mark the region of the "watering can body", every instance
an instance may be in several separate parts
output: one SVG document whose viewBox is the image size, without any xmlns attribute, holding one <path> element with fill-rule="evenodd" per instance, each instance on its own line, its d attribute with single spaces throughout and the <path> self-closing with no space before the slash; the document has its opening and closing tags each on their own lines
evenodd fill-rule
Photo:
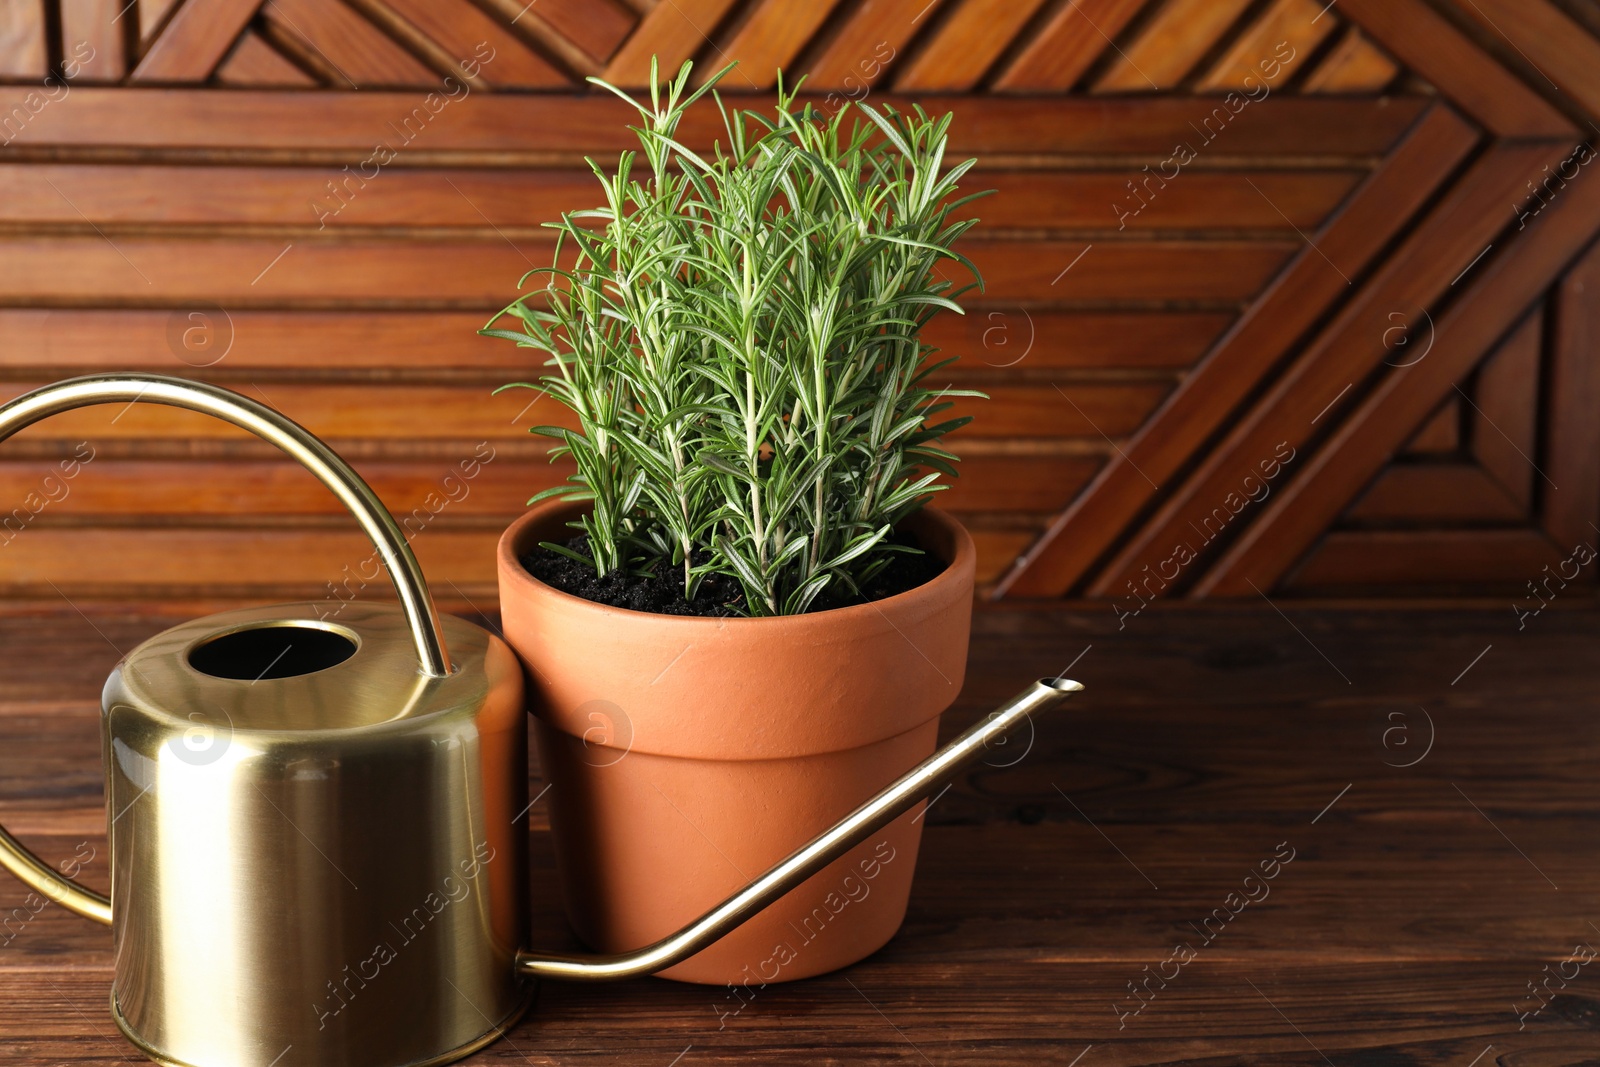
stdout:
<svg viewBox="0 0 1600 1067">
<path fill-rule="evenodd" d="M 167 1063 L 251 1067 L 342 1064 L 371 1067 L 453 1059 L 495 1038 L 526 1006 L 534 984 L 516 973 L 516 953 L 527 945 L 527 737 L 520 667 L 504 643 L 469 622 L 444 620 L 454 672 L 440 679 L 418 673 L 404 617 L 394 607 L 347 604 L 335 620 L 318 620 L 302 605 L 228 612 L 168 629 L 132 651 L 107 679 L 103 701 L 115 956 L 112 1007 L 118 1026 L 145 1054 Z"/>
<path fill-rule="evenodd" d="M 104 686 L 102 728 L 111 865 L 109 898 L 68 880 L 0 828 L 0 865 L 61 907 L 111 926 L 116 958 L 110 1005 L 121 1030 L 147 1057 L 177 1067 L 419 1067 L 461 1058 L 498 1037 L 530 1004 L 537 979 L 601 981 L 654 973 L 708 946 L 907 810 L 1024 720 L 1082 688 L 1060 678 L 1039 680 L 828 829 L 676 933 L 630 952 L 598 956 L 533 953 L 528 945 L 527 744 L 523 670 L 506 644 L 474 624 L 439 617 L 404 534 L 369 487 L 326 444 L 267 406 L 217 387 L 153 374 L 74 378 L 0 404 L 0 440 L 53 414 L 92 404 L 158 403 L 207 413 L 261 436 L 303 465 L 343 502 L 368 535 L 399 596 L 397 606 L 344 603 L 335 614 L 308 604 L 231 611 L 180 625 L 148 639 L 120 662 Z"/>
</svg>

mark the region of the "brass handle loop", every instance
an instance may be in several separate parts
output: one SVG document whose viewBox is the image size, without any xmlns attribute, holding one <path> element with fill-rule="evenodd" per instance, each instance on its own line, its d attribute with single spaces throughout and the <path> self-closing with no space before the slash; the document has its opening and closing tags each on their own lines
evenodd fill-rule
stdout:
<svg viewBox="0 0 1600 1067">
<path fill-rule="evenodd" d="M 145 402 L 186 409 L 210 415 L 256 434 L 305 467 L 349 509 L 377 548 L 393 582 L 414 639 L 422 672 L 435 678 L 449 675 L 450 664 L 440 621 L 421 570 L 403 532 L 374 492 L 342 458 L 305 428 L 264 404 L 220 387 L 163 375 L 131 373 L 78 377 L 40 388 L 0 405 L 0 441 L 37 422 L 61 412 L 100 404 Z M 110 924 L 110 901 L 55 872 L 0 827 L 0 864 L 35 891 L 79 915 Z"/>
</svg>

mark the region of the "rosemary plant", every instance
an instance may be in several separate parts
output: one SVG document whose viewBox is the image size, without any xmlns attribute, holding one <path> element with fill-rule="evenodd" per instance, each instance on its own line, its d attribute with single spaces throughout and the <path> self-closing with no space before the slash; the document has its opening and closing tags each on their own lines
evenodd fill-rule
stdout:
<svg viewBox="0 0 1600 1067">
<path fill-rule="evenodd" d="M 889 541 L 894 527 L 955 475 L 955 459 L 938 442 L 969 419 L 941 417 L 955 396 L 982 396 L 929 383 L 945 365 L 919 337 L 924 324 L 982 279 L 952 245 L 976 220 L 955 218 L 957 184 L 975 160 L 943 169 L 950 119 L 854 103 L 825 119 L 780 86 L 775 115 L 733 110 L 712 89 L 727 69 L 691 93 L 688 63 L 669 84 L 653 81 L 648 105 L 595 78 L 639 111 L 639 151 L 624 153 L 612 173 L 589 161 L 601 183 L 605 205 L 560 219 L 555 265 L 535 271 L 547 284 L 515 301 L 481 331 L 548 354 L 543 378 L 504 386 L 542 389 L 574 413 L 579 430 L 537 425 L 577 467 L 565 484 L 536 495 L 590 501 L 593 509 L 579 521 L 591 559 L 555 543 L 543 547 L 591 563 L 599 574 L 677 567 L 690 600 L 707 574 L 736 578 L 748 615 L 802 614 L 828 589 L 828 600 L 849 599 L 904 546 Z M 684 111 L 711 90 L 726 131 L 710 153 L 696 153 L 677 137 Z M 950 260 L 972 276 L 959 290 L 939 271 Z"/>
</svg>

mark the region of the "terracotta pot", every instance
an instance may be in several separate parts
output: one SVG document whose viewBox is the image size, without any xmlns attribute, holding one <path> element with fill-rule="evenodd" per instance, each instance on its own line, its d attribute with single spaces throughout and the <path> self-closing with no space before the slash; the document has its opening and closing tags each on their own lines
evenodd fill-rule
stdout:
<svg viewBox="0 0 1600 1067">
<path fill-rule="evenodd" d="M 507 530 L 498 547 L 503 634 L 525 664 L 543 767 L 552 785 L 549 803 L 567 912 L 578 936 L 594 950 L 618 953 L 647 945 L 700 915 L 934 752 L 939 718 L 964 682 L 976 554 L 967 531 L 947 515 L 927 508 L 906 522 L 926 548 L 949 562 L 944 572 L 919 588 L 870 604 L 790 617 L 713 619 L 668 616 L 604 606 L 557 591 L 527 574 L 518 559 L 542 541 L 563 540 L 581 507 L 556 501 L 530 511 Z M 662 975 L 689 982 L 759 984 L 812 976 L 854 963 L 892 938 L 905 914 L 921 832 L 920 805 L 734 932 Z M 729 1014 L 743 1002 L 729 994 Z"/>
</svg>

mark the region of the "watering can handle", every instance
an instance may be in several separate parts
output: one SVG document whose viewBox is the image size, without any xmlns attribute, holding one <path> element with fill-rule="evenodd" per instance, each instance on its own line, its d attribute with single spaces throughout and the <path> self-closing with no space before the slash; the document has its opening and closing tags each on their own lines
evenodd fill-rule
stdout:
<svg viewBox="0 0 1600 1067">
<path fill-rule="evenodd" d="M 441 624 L 424 576 L 402 531 L 377 496 L 351 467 L 312 433 L 272 408 L 223 388 L 163 375 L 131 373 L 77 377 L 38 389 L 0 405 L 0 441 L 44 418 L 76 408 L 104 404 L 146 402 L 198 411 L 238 426 L 273 444 L 310 471 L 347 506 L 377 548 L 392 579 L 413 636 L 422 670 L 428 676 L 445 677 L 451 670 Z M 78 914 L 109 924 L 111 907 L 106 899 L 61 876 L 0 828 L 0 864 L 36 891 Z"/>
</svg>

